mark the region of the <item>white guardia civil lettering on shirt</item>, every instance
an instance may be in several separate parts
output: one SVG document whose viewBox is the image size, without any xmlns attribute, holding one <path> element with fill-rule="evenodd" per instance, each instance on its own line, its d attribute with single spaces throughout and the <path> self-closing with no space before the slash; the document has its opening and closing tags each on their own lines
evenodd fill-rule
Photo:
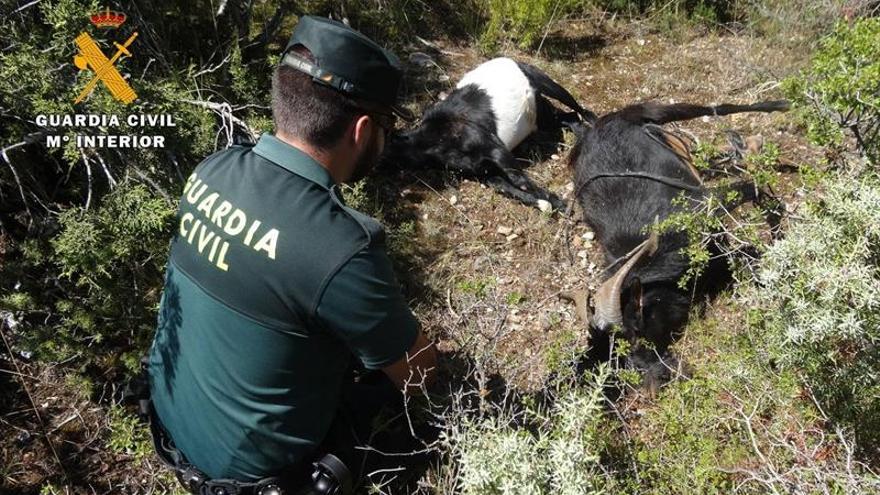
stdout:
<svg viewBox="0 0 880 495">
<path fill-rule="evenodd" d="M 537 128 L 536 98 L 534 90 L 526 76 L 515 62 L 508 58 L 496 58 L 482 64 L 464 75 L 457 88 L 472 84 L 485 91 L 491 99 L 491 106 L 496 118 L 497 134 L 508 150 L 512 150 Z"/>
</svg>

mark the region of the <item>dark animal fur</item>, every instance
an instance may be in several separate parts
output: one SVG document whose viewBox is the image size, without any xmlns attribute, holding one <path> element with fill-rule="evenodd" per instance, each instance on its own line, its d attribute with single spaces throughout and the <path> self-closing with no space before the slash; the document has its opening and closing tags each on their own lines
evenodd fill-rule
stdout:
<svg viewBox="0 0 880 495">
<path fill-rule="evenodd" d="M 609 265 L 630 251 L 647 237 L 646 230 L 658 217 L 661 221 L 683 207 L 674 205 L 672 200 L 683 193 L 695 203 L 704 200 L 711 192 L 702 186 L 672 150 L 656 138 L 656 125 L 708 115 L 720 115 L 748 111 L 776 111 L 788 109 L 788 102 L 778 101 L 747 105 L 723 105 L 711 107 L 684 104 L 666 105 L 651 103 L 633 105 L 599 118 L 593 128 L 585 128 L 571 153 L 578 199 L 583 209 L 586 222 L 590 225 L 604 250 Z M 683 232 L 670 232 L 661 236 L 657 252 L 631 271 L 625 281 L 621 297 L 624 333 L 630 339 L 643 338 L 652 343 L 662 356 L 673 336 L 685 323 L 690 309 L 692 292 L 678 288 L 678 282 L 687 269 L 690 261 L 680 251 L 688 242 Z M 697 290 L 705 289 L 705 282 L 713 282 L 723 278 L 727 271 L 725 259 L 715 259 L 698 281 Z M 689 187 L 675 187 L 663 182 L 643 177 L 613 175 L 635 173 L 671 179 Z M 602 341 L 607 342 L 607 335 L 600 329 L 595 335 L 598 352 L 602 352 Z M 740 188 L 742 200 L 754 199 L 753 189 Z M 618 267 L 612 267 L 608 276 Z"/>
<path fill-rule="evenodd" d="M 528 205 L 534 205 L 540 200 L 546 200 L 557 210 L 566 211 L 565 201 L 535 184 L 520 168 L 516 159 L 497 136 L 496 117 L 492 110 L 490 97 L 475 85 L 467 85 L 453 91 L 446 99 L 436 104 L 426 112 L 418 128 L 395 137 L 390 141 L 382 158 L 383 165 L 404 168 L 420 167 L 441 169 L 484 182 L 504 194 Z M 580 107 L 568 92 L 535 67 L 519 63 L 520 68 L 537 91 L 538 106 L 552 106 L 543 98 L 544 94 L 569 106 L 586 119 L 595 119 L 595 114 Z M 539 114 L 548 115 L 547 107 L 538 109 Z"/>
</svg>

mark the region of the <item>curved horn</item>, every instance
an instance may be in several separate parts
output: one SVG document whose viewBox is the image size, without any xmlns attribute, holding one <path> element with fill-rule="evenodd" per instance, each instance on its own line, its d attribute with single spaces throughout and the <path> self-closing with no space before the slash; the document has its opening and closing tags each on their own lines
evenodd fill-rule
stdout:
<svg viewBox="0 0 880 495">
<path fill-rule="evenodd" d="M 630 259 L 620 268 L 614 276 L 604 282 L 597 291 L 595 297 L 595 314 L 591 323 L 594 327 L 602 329 L 614 324 L 622 324 L 623 319 L 620 298 L 623 283 L 630 271 L 646 254 L 651 257 L 658 247 L 658 235 L 655 230 L 650 236 L 632 251 Z"/>
</svg>

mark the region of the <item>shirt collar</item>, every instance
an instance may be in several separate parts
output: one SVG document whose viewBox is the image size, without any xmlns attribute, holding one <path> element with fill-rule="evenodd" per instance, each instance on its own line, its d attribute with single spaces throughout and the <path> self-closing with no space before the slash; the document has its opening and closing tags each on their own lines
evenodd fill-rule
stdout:
<svg viewBox="0 0 880 495">
<path fill-rule="evenodd" d="M 335 184 L 327 170 L 310 156 L 301 150 L 268 133 L 263 133 L 252 151 L 274 163 L 327 189 L 332 188 Z"/>
</svg>

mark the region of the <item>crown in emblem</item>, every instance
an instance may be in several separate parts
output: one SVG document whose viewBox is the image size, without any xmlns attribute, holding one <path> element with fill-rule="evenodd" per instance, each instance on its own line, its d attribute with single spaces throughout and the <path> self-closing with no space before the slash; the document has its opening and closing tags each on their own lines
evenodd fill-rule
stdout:
<svg viewBox="0 0 880 495">
<path fill-rule="evenodd" d="M 112 11 L 108 8 L 104 11 L 96 13 L 90 16 L 90 21 L 99 28 L 117 28 L 125 22 L 126 16 L 124 13 Z"/>
</svg>

